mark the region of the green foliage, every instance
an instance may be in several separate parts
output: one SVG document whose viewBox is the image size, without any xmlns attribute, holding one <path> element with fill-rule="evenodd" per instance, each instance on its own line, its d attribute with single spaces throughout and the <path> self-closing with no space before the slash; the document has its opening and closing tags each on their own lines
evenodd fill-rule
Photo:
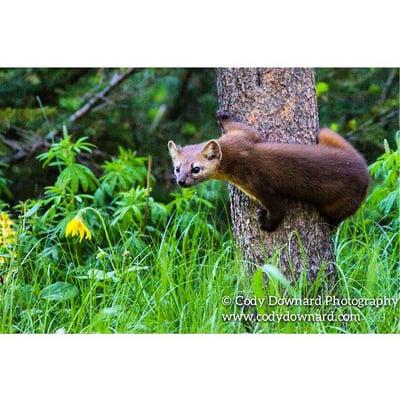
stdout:
<svg viewBox="0 0 400 400">
<path fill-rule="evenodd" d="M 375 178 L 377 185 L 373 193 L 369 196 L 367 201 L 368 207 L 372 212 L 374 220 L 379 222 L 388 221 L 395 224 L 392 227 L 394 231 L 400 228 L 399 221 L 400 187 L 399 175 L 400 167 L 400 132 L 396 132 L 396 143 L 397 147 L 395 150 L 391 150 L 386 140 L 385 143 L 385 153 L 378 158 L 370 167 L 371 175 Z"/>
<path fill-rule="evenodd" d="M 11 199 L 13 197 L 11 192 L 8 187 L 10 180 L 5 177 L 3 169 L 7 168 L 7 165 L 3 163 L 0 162 L 0 196 L 4 195 L 9 199 Z"/>
<path fill-rule="evenodd" d="M 68 167 L 75 164 L 76 156 L 82 152 L 86 152 L 90 153 L 94 146 L 86 141 L 87 137 L 83 137 L 79 138 L 76 142 L 72 142 L 71 138 L 68 134 L 65 125 L 63 130 L 64 136 L 59 142 L 55 142 L 48 151 L 41 154 L 37 157 L 40 161 L 43 161 L 43 167 L 48 165 L 53 166 L 64 167 Z"/>
<path fill-rule="evenodd" d="M 154 224 L 146 228 L 154 229 L 154 227 L 160 225 L 165 226 L 167 219 L 167 207 L 161 203 L 159 203 L 148 197 L 146 188 L 133 188 L 128 191 L 119 193 L 115 202 L 115 211 L 113 215 L 112 225 L 119 224 L 124 228 L 132 225 L 139 229 L 143 224 L 149 222 L 145 220 L 146 214 Z"/>
<path fill-rule="evenodd" d="M 386 137 L 391 146 L 395 146 L 395 139 L 391 133 L 398 131 L 399 109 L 399 71 L 396 67 L 392 69 L 370 68 L 322 68 L 316 70 L 316 89 L 318 98 L 320 119 L 320 125 L 329 127 L 335 131 L 339 132 L 352 142 L 365 156 L 369 162 L 374 161 L 378 155 L 382 153 L 383 149 L 382 143 Z"/>
<path fill-rule="evenodd" d="M 377 257 L 376 254 L 380 254 L 380 258 L 388 257 L 390 265 L 398 265 L 398 255 L 400 251 L 399 235 L 400 231 L 400 184 L 399 180 L 400 162 L 400 148 L 399 133 L 396 134 L 397 148 L 391 151 L 386 141 L 386 150 L 384 154 L 379 157 L 377 161 L 370 166 L 370 172 L 374 180 L 374 185 L 372 190 L 362 207 L 353 220 L 345 221 L 342 225 L 342 240 L 349 234 L 357 242 L 368 244 L 371 247 L 362 249 L 367 252 L 369 256 Z M 384 248 L 382 252 L 378 252 L 378 247 L 380 243 L 384 243 Z M 354 252 L 355 256 L 362 258 L 359 252 Z M 370 233 L 366 241 L 365 237 L 366 231 Z"/>
<path fill-rule="evenodd" d="M 112 195 L 115 190 L 127 190 L 134 185 L 139 185 L 144 186 L 147 173 L 145 163 L 148 158 L 141 157 L 137 157 L 135 152 L 119 147 L 119 155 L 112 160 L 104 163 L 105 176 L 104 174 L 101 179 L 102 186 L 108 194 Z"/>
<path fill-rule="evenodd" d="M 43 288 L 41 295 L 42 298 L 51 301 L 66 301 L 71 299 L 78 295 L 78 290 L 76 286 L 66 282 L 57 282 Z"/>
<path fill-rule="evenodd" d="M 328 92 L 329 90 L 329 86 L 326 82 L 320 81 L 316 83 L 316 91 L 317 97 L 319 97 L 324 94 Z"/>
<path fill-rule="evenodd" d="M 58 196 L 66 196 L 70 195 L 74 196 L 78 193 L 80 188 L 85 192 L 89 190 L 93 190 L 97 187 L 98 183 L 97 179 L 92 171 L 88 167 L 76 162 L 76 157 L 83 152 L 89 153 L 94 146 L 86 141 L 87 137 L 82 137 L 73 143 L 64 126 L 64 135 L 62 140 L 53 144 L 47 152 L 41 154 L 37 158 L 43 162 L 43 166 L 51 166 L 58 167 L 60 172 L 54 187 L 47 190 L 48 197 L 52 199 L 52 193 L 56 192 Z M 57 197 L 57 201 L 61 201 L 61 197 Z"/>
</svg>

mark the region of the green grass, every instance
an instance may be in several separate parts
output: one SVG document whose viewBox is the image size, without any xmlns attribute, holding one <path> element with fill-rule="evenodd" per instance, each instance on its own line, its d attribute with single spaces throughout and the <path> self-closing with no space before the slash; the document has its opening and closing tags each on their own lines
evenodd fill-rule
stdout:
<svg viewBox="0 0 400 400">
<path fill-rule="evenodd" d="M 178 217 L 165 230 L 159 240 L 152 243 L 133 256 L 127 252 L 114 254 L 112 267 L 107 248 L 98 258 L 82 265 L 78 257 L 71 260 L 71 246 L 60 244 L 61 262 L 58 266 L 35 249 L 23 259 L 11 278 L 0 289 L 0 331 L 4 333 L 53 333 L 61 330 L 69 333 L 114 332 L 147 333 L 151 332 L 174 333 L 231 333 L 254 332 L 286 333 L 359 332 L 399 332 L 399 307 L 337 307 L 275 306 L 257 312 L 294 313 L 347 313 L 360 315 L 360 322 L 224 322 L 223 313 L 255 313 L 255 307 L 224 306 L 221 301 L 226 295 L 233 299 L 243 293 L 249 298 L 254 296 L 301 297 L 315 297 L 325 283 L 323 278 L 312 284 L 305 281 L 290 285 L 277 274 L 271 273 L 267 286 L 257 275 L 250 279 L 244 271 L 239 254 L 229 233 L 220 238 L 198 227 L 195 217 L 182 231 L 181 222 Z M 354 221 L 344 223 L 333 239 L 340 278 L 333 292 L 336 297 L 355 298 L 374 298 L 386 296 L 392 298 L 399 296 L 399 269 L 395 267 L 398 256 L 390 250 L 393 240 L 377 227 L 367 227 L 361 213 L 356 230 Z M 57 300 L 57 289 L 50 298 L 43 293 L 43 288 L 58 281 L 70 283 L 77 291 L 68 292 L 64 286 L 60 296 L 67 299 Z M 87 242 L 76 247 L 76 251 L 90 250 L 96 252 L 96 242 Z M 122 237 L 117 249 L 134 252 L 126 240 Z"/>
</svg>

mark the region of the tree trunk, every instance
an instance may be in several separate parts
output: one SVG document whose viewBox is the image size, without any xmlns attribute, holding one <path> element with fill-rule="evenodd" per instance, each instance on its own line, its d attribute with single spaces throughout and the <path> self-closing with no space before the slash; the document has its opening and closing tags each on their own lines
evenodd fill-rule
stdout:
<svg viewBox="0 0 400 400">
<path fill-rule="evenodd" d="M 265 134 L 265 142 L 275 142 L 315 144 L 319 127 L 317 105 L 315 91 L 314 70 L 298 68 L 223 68 L 217 70 L 217 89 L 220 106 L 220 110 L 227 111 L 239 121 L 249 124 Z M 283 273 L 291 280 L 297 279 L 303 268 L 307 268 L 307 276 L 311 281 L 315 278 L 322 267 L 330 274 L 334 271 L 333 256 L 330 235 L 330 229 L 311 205 L 294 201 L 288 201 L 287 216 L 274 233 L 259 232 L 256 216 L 257 205 L 236 187 L 230 184 L 231 214 L 235 237 L 242 251 L 250 271 L 254 270 L 255 266 L 268 262 L 278 266 Z"/>
</svg>

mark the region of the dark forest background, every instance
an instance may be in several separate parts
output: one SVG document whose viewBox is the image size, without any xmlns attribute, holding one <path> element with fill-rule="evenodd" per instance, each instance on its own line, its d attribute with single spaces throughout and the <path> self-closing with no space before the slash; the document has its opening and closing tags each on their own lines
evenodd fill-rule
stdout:
<svg viewBox="0 0 400 400">
<path fill-rule="evenodd" d="M 98 147 L 92 154 L 83 156 L 80 161 L 90 166 L 95 172 L 100 173 L 102 163 L 118 153 L 119 146 L 135 150 L 138 155 L 151 155 L 153 160 L 153 173 L 158 181 L 152 195 L 157 199 L 166 200 L 172 187 L 170 162 L 166 144 L 169 139 L 184 144 L 202 141 L 219 135 L 215 117 L 217 106 L 214 70 L 182 68 L 174 69 L 131 69 L 94 69 L 24 68 L 24 69 L 0 69 L 0 143 L 2 179 L 8 179 L 8 190 L 4 190 L 2 196 L 7 202 L 16 203 L 27 198 L 40 196 L 45 186 L 51 184 L 57 175 L 55 168 L 53 177 L 47 168 L 46 173 L 36 156 L 60 137 L 62 125 L 66 124 L 69 133 L 75 138 L 86 136 Z M 399 113 L 399 71 L 395 69 L 369 68 L 324 68 L 316 70 L 316 88 L 318 99 L 321 126 L 327 126 L 342 134 L 360 150 L 370 165 L 384 150 L 383 145 L 385 137 L 393 147 L 395 133 L 398 129 Z M 71 122 L 69 118 L 89 104 L 89 110 Z M 115 80 L 125 74 L 126 78 L 113 87 Z"/>
</svg>

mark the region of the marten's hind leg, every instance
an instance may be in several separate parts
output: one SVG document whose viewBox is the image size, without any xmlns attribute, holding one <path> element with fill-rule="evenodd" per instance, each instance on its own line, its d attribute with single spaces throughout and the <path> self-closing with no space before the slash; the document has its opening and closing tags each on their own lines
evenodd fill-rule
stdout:
<svg viewBox="0 0 400 400">
<path fill-rule="evenodd" d="M 266 232 L 271 232 L 275 231 L 282 221 L 284 217 L 285 212 L 281 212 L 277 213 L 277 212 L 272 213 L 268 210 L 264 208 L 260 208 L 257 210 L 258 218 L 261 230 L 268 231 Z"/>
<path fill-rule="evenodd" d="M 360 203 L 348 198 L 341 198 L 333 202 L 316 205 L 320 213 L 329 224 L 336 226 L 340 223 L 345 219 L 355 213 Z"/>
<path fill-rule="evenodd" d="M 261 133 L 254 128 L 246 124 L 239 122 L 235 121 L 233 117 L 227 112 L 219 110 L 216 114 L 217 118 L 222 126 L 223 130 L 225 134 L 234 135 L 245 135 L 246 139 L 253 143 L 257 143 L 262 142 L 263 138 Z"/>
</svg>

